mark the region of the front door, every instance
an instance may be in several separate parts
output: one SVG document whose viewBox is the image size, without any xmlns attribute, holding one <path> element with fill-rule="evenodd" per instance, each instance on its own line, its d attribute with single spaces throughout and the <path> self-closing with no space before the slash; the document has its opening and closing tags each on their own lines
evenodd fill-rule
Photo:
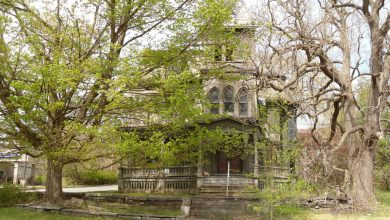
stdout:
<svg viewBox="0 0 390 220">
<path fill-rule="evenodd" d="M 219 174 L 227 174 L 228 166 L 228 162 L 230 159 L 230 173 L 233 174 L 237 174 L 242 173 L 242 159 L 238 157 L 232 158 L 227 158 L 225 154 L 222 152 L 218 151 L 216 154 L 216 158 L 217 172 Z"/>
</svg>

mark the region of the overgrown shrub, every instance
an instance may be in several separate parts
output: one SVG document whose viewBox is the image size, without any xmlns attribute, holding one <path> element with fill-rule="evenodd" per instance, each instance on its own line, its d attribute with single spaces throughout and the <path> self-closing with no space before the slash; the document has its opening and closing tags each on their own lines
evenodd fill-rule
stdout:
<svg viewBox="0 0 390 220">
<path fill-rule="evenodd" d="M 255 189 L 256 197 L 259 198 L 259 202 L 251 204 L 250 207 L 253 211 L 264 219 L 280 219 L 293 218 L 293 216 L 299 216 L 306 209 L 299 205 L 300 201 L 318 193 L 317 185 L 312 184 L 300 179 L 290 179 L 290 181 L 282 184 L 283 185 L 272 185 L 272 177 L 263 190 Z"/>
<path fill-rule="evenodd" d="M 80 174 L 80 184 L 91 185 L 98 185 L 109 184 L 113 184 L 117 183 L 117 176 L 116 172 L 104 170 L 101 170 L 97 171 L 82 171 Z"/>
<path fill-rule="evenodd" d="M 376 186 L 381 190 L 386 191 L 390 191 L 390 142 L 389 138 L 384 138 L 386 139 L 381 139 L 378 144 L 378 148 L 376 154 L 375 174 Z"/>
<path fill-rule="evenodd" d="M 390 191 L 390 165 L 386 165 L 380 168 L 377 168 L 375 174 L 377 187 L 381 190 L 386 191 Z"/>
<path fill-rule="evenodd" d="M 23 203 L 28 202 L 34 199 L 35 198 L 35 194 L 34 193 L 30 193 L 24 192 L 22 188 L 18 186 L 10 184 L 6 184 L 1 186 L 0 187 L 0 207 L 12 206 L 13 205 L 19 203 Z"/>
</svg>

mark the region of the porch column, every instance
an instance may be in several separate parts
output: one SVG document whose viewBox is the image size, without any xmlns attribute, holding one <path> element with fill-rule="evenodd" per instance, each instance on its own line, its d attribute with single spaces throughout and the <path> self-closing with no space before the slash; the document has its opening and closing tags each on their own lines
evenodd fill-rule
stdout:
<svg viewBox="0 0 390 220">
<path fill-rule="evenodd" d="M 253 137 L 254 149 L 255 147 L 254 152 L 254 176 L 257 178 L 259 175 L 259 165 L 258 154 L 258 150 L 256 142 L 256 133 L 253 133 Z"/>
<path fill-rule="evenodd" d="M 219 103 L 219 114 L 223 114 L 224 112 L 224 104 L 222 96 L 220 94 Z"/>
<path fill-rule="evenodd" d="M 198 155 L 197 170 L 197 188 L 198 188 L 202 187 L 203 183 L 203 163 L 202 154 L 200 151 Z"/>
<path fill-rule="evenodd" d="M 259 179 L 258 181 L 259 173 L 259 169 L 258 154 L 258 150 L 256 140 L 257 140 L 256 136 L 256 132 L 254 132 L 253 135 L 254 152 L 254 184 L 256 187 L 259 186 Z"/>
<path fill-rule="evenodd" d="M 19 166 L 18 162 L 15 162 L 14 167 L 13 180 L 13 184 L 17 184 L 18 182 L 18 174 Z"/>
</svg>

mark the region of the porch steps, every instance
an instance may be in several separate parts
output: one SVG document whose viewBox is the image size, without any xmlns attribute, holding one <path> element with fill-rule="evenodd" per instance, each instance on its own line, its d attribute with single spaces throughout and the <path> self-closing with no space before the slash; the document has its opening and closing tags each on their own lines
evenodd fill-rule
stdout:
<svg viewBox="0 0 390 220">
<path fill-rule="evenodd" d="M 227 180 L 226 176 L 211 176 L 203 178 L 203 184 L 199 191 L 199 195 L 205 197 L 215 197 L 222 198 L 226 196 L 227 184 Z M 248 190 L 249 186 L 253 186 L 253 181 L 251 178 L 247 178 L 240 176 L 233 176 L 229 178 L 228 196 L 237 197 L 253 197 L 253 193 Z"/>
<path fill-rule="evenodd" d="M 246 200 L 235 198 L 214 198 L 196 197 L 192 199 L 190 214 L 190 219 L 232 219 L 235 217 L 240 216 L 249 215 L 250 211 L 249 205 L 251 202 L 250 200 Z"/>
</svg>

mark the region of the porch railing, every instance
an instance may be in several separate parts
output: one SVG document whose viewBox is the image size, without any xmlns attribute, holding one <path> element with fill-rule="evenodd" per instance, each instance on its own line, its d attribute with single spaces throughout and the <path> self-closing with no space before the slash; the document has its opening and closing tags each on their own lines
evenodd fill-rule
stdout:
<svg viewBox="0 0 390 220">
<path fill-rule="evenodd" d="M 195 190 L 197 181 L 196 174 L 197 168 L 189 166 L 178 166 L 174 167 L 170 167 L 162 169 L 145 168 L 123 167 L 119 168 L 119 190 L 124 192 L 145 191 L 179 191 L 190 192 Z"/>
<path fill-rule="evenodd" d="M 185 166 L 177 166 L 175 167 L 170 167 L 162 169 L 144 168 L 123 167 L 119 168 L 119 177 L 122 178 L 151 178 L 156 177 L 154 178 L 161 177 L 185 177 L 196 176 L 197 167 Z"/>
<path fill-rule="evenodd" d="M 260 173 L 264 173 L 271 172 L 271 175 L 275 178 L 288 178 L 291 172 L 289 167 L 285 167 L 267 166 L 260 166 Z"/>
</svg>

